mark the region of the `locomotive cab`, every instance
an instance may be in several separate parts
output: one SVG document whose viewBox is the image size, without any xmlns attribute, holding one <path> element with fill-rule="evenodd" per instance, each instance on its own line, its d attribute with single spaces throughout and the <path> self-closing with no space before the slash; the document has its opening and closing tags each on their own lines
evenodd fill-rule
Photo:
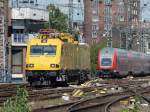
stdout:
<svg viewBox="0 0 150 112">
<path fill-rule="evenodd" d="M 106 49 L 101 49 L 103 50 L 99 51 L 98 60 L 98 68 L 97 66 L 98 73 L 97 71 L 98 74 L 97 75 L 101 77 L 109 77 L 116 76 L 117 75 L 116 66 L 116 56 L 115 49 L 109 48 L 104 48 Z"/>
<path fill-rule="evenodd" d="M 43 80 L 48 79 L 55 80 L 56 77 L 58 72 L 60 71 L 60 59 L 61 53 L 62 41 L 59 39 L 52 39 L 50 38 L 45 41 L 46 40 L 42 41 L 44 40 L 37 38 L 35 40 L 35 38 L 31 40 L 30 40 L 27 47 L 26 65 L 26 73 L 28 82 L 32 83 L 33 82 L 36 80 L 36 81 L 43 82 Z"/>
</svg>

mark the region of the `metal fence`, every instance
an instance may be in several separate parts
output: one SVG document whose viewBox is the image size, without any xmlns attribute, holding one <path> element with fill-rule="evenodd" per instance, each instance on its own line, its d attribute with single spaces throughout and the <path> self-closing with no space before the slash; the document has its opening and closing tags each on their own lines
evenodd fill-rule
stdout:
<svg viewBox="0 0 150 112">
<path fill-rule="evenodd" d="M 16 44 L 22 45 L 20 44 L 25 45 L 26 45 L 29 39 L 33 38 L 37 36 L 37 34 L 25 34 L 19 33 L 15 33 L 13 34 L 12 35 L 12 45 L 18 45 Z"/>
</svg>

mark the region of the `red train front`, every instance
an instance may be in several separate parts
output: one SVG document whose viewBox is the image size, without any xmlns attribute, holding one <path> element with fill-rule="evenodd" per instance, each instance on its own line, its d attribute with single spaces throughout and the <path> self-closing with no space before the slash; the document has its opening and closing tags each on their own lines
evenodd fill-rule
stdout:
<svg viewBox="0 0 150 112">
<path fill-rule="evenodd" d="M 105 48 L 101 50 L 99 50 L 98 57 L 98 62 L 97 66 L 98 64 L 97 68 L 98 72 L 97 72 L 98 74 L 97 75 L 101 77 L 113 77 L 117 75 L 117 70 L 116 72 L 117 66 L 117 58 L 115 49 L 111 48 Z"/>
</svg>

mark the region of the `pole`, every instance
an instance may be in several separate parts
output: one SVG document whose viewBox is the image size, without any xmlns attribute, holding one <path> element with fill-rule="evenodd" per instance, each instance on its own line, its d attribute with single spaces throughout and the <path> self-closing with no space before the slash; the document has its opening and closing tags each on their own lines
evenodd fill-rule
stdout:
<svg viewBox="0 0 150 112">
<path fill-rule="evenodd" d="M 104 11 L 105 15 L 105 22 L 104 27 L 107 40 L 107 47 L 112 47 L 112 0 L 105 0 L 104 5 L 105 3 L 105 13 Z"/>
<path fill-rule="evenodd" d="M 131 50 L 132 48 L 132 40 L 133 42 L 132 33 L 132 5 L 131 0 L 128 0 L 128 26 L 127 33 L 128 31 L 127 42 L 127 50 Z"/>
<path fill-rule="evenodd" d="M 71 34 L 73 30 L 73 22 L 72 24 L 73 18 L 73 0 L 69 0 L 69 5 L 68 3 L 69 7 L 69 30 Z"/>
</svg>

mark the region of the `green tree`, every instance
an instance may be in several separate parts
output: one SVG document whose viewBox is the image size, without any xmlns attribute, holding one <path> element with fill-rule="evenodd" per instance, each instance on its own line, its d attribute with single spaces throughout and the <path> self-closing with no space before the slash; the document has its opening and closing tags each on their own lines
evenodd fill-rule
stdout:
<svg viewBox="0 0 150 112">
<path fill-rule="evenodd" d="M 45 24 L 45 28 L 48 28 L 55 29 L 61 32 L 68 32 L 68 16 L 61 12 L 59 8 L 58 8 L 53 5 L 49 5 L 47 8 L 49 12 L 49 22 Z"/>
<path fill-rule="evenodd" d="M 91 58 L 91 69 L 93 74 L 97 73 L 96 72 L 97 63 L 98 57 L 98 50 L 104 47 L 106 47 L 107 43 L 106 45 L 106 40 L 104 40 L 99 43 L 94 43 L 91 47 L 91 52 L 90 50 Z"/>
</svg>

